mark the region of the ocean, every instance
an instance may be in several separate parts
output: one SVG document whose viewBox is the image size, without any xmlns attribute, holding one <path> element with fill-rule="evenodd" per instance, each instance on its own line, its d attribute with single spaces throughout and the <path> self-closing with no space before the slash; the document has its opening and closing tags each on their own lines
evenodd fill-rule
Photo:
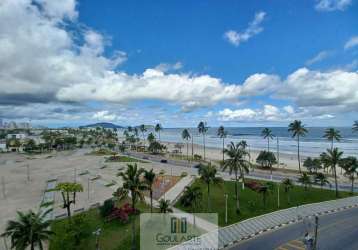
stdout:
<svg viewBox="0 0 358 250">
<path fill-rule="evenodd" d="M 257 127 L 230 127 L 225 128 L 228 134 L 225 140 L 225 145 L 233 141 L 235 143 L 245 139 L 252 150 L 262 150 L 267 149 L 267 140 L 260 135 L 263 128 Z M 304 137 L 300 139 L 300 146 L 301 154 L 305 156 L 319 156 L 320 153 L 325 152 L 327 148 L 330 148 L 330 142 L 323 138 L 324 132 L 326 128 L 320 127 L 307 127 L 309 133 Z M 353 133 L 351 127 L 340 127 L 336 128 L 340 131 L 342 138 L 339 142 L 334 142 L 334 147 L 338 147 L 346 155 L 358 156 L 358 133 Z M 279 143 L 280 153 L 293 154 L 297 154 L 297 142 L 288 131 L 288 127 L 272 127 L 271 129 L 274 135 L 279 138 Z M 183 142 L 181 135 L 183 128 L 166 128 L 161 131 L 161 140 L 171 142 Z M 209 128 L 206 137 L 206 145 L 210 147 L 222 148 L 222 140 L 217 135 L 217 128 Z M 198 132 L 197 128 L 189 128 L 190 133 L 192 134 L 194 143 L 201 145 L 203 144 L 202 136 Z M 270 149 L 276 152 L 277 142 L 276 137 L 270 141 Z M 152 132 L 151 130 L 146 133 Z"/>
</svg>

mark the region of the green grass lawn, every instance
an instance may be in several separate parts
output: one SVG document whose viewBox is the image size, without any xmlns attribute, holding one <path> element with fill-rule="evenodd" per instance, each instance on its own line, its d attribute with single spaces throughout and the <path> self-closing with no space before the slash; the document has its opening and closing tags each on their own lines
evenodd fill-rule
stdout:
<svg viewBox="0 0 358 250">
<path fill-rule="evenodd" d="M 241 183 L 239 183 L 240 191 L 240 204 L 241 214 L 236 214 L 235 185 L 235 181 L 226 181 L 220 186 L 211 185 L 211 204 L 212 208 L 210 212 L 214 212 L 218 213 L 219 226 L 226 226 L 225 221 L 225 199 L 224 194 L 227 193 L 229 195 L 228 200 L 228 225 L 253 217 L 278 210 L 305 204 L 325 201 L 335 199 L 335 192 L 333 191 L 310 187 L 306 192 L 303 187 L 295 186 L 290 191 L 290 203 L 288 203 L 287 196 L 282 185 L 280 185 L 280 208 L 277 207 L 277 188 L 267 196 L 266 207 L 264 207 L 262 195 L 245 187 L 245 189 L 241 191 Z M 199 180 L 197 180 L 192 184 L 200 187 L 203 193 L 203 198 L 201 204 L 200 211 L 196 212 L 208 212 L 207 207 L 207 186 Z M 190 209 L 181 205 L 179 200 L 175 206 L 186 211 L 190 211 Z M 341 198 L 349 196 L 349 193 L 345 192 L 340 192 L 340 196 Z"/>
<path fill-rule="evenodd" d="M 114 220 L 110 222 L 105 222 L 96 208 L 80 214 L 80 216 L 84 216 L 84 223 L 81 227 L 81 234 L 77 236 L 82 240 L 77 244 L 75 243 L 73 237 L 69 237 L 66 233 L 66 227 L 68 224 L 68 219 L 65 219 L 53 222 L 51 227 L 55 234 L 50 243 L 49 250 L 75 249 L 82 250 L 95 250 L 95 237 L 92 233 L 98 228 L 102 228 L 102 233 L 100 237 L 100 249 L 107 250 L 125 250 L 130 249 L 131 243 L 131 235 L 132 237 L 131 228 L 132 224 L 131 222 L 124 224 L 117 220 Z M 140 223 L 138 214 L 135 221 L 136 227 L 136 237 L 137 249 L 139 249 L 139 231 Z M 144 204 L 138 204 L 137 207 L 141 212 L 149 212 L 150 208 Z"/>
<path fill-rule="evenodd" d="M 119 158 L 113 159 L 114 160 L 108 158 L 107 157 L 106 162 L 129 162 L 127 163 L 134 162 L 143 163 L 147 163 L 147 161 L 145 161 L 138 159 L 127 156 L 121 156 L 123 155 L 119 156 Z"/>
</svg>

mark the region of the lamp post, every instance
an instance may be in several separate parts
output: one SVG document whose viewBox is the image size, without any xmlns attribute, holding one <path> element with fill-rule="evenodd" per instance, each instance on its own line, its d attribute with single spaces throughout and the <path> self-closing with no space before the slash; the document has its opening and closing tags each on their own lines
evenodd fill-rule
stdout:
<svg viewBox="0 0 358 250">
<path fill-rule="evenodd" d="M 100 250 L 99 245 L 99 237 L 101 234 L 101 228 L 98 228 L 97 230 L 93 232 L 93 236 L 94 234 L 96 238 L 96 250 Z"/>
<path fill-rule="evenodd" d="M 227 224 L 227 219 L 228 221 L 227 214 L 228 213 L 227 206 L 228 194 L 224 194 L 225 200 L 225 224 Z"/>
</svg>

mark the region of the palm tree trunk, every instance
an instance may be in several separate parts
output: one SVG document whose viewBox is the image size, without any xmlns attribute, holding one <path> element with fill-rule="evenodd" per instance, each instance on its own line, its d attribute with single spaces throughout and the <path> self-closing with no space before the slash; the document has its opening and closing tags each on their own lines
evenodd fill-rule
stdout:
<svg viewBox="0 0 358 250">
<path fill-rule="evenodd" d="M 210 183 L 207 183 L 208 198 L 208 210 L 210 213 L 211 209 L 210 196 Z"/>
<path fill-rule="evenodd" d="M 338 198 L 338 190 L 337 177 L 336 170 L 336 166 L 333 166 L 334 170 L 333 168 L 334 172 L 335 182 L 336 195 L 336 198 Z"/>
<path fill-rule="evenodd" d="M 192 156 L 192 160 L 194 158 L 194 154 L 193 141 L 193 136 L 192 134 L 191 141 L 191 146 Z"/>
<path fill-rule="evenodd" d="M 150 210 L 152 214 L 153 210 L 152 212 L 153 204 L 153 202 L 152 204 L 153 200 L 153 193 L 151 188 L 150 191 Z"/>
<path fill-rule="evenodd" d="M 189 143 L 188 145 L 188 139 L 186 143 L 187 149 L 187 159 L 189 162 L 189 150 L 188 152 L 189 148 L 188 150 Z"/>
<path fill-rule="evenodd" d="M 134 192 L 131 192 L 132 200 L 132 207 L 134 212 L 132 220 L 132 244 L 131 249 L 134 250 L 136 249 L 135 234 L 135 217 L 136 219 L 135 210 L 135 199 L 133 193 Z"/>
<path fill-rule="evenodd" d="M 239 196 L 238 184 L 238 180 L 237 171 L 235 173 L 235 177 L 236 181 L 235 182 L 236 198 L 236 212 L 239 213 L 240 213 L 240 209 Z"/>
<path fill-rule="evenodd" d="M 353 196 L 354 190 L 354 176 L 352 176 L 351 189 L 351 193 Z"/>
<path fill-rule="evenodd" d="M 225 153 L 224 152 L 225 146 L 224 145 L 225 143 L 224 142 L 225 138 L 223 136 L 223 143 L 222 148 L 223 146 L 222 155 L 223 162 L 224 164 L 225 156 L 224 158 Z"/>
<path fill-rule="evenodd" d="M 299 171 L 301 174 L 301 170 L 300 155 L 300 146 L 299 135 L 297 136 L 298 150 L 298 157 Z"/>
<path fill-rule="evenodd" d="M 268 152 L 270 152 L 270 151 L 269 138 L 270 137 L 267 138 L 268 142 Z"/>
<path fill-rule="evenodd" d="M 203 133 L 203 142 L 204 156 L 204 162 L 206 160 L 206 156 L 205 143 L 205 133 Z"/>
<path fill-rule="evenodd" d="M 159 136 L 159 141 L 161 141 L 160 133 L 160 129 L 158 132 Z"/>
</svg>

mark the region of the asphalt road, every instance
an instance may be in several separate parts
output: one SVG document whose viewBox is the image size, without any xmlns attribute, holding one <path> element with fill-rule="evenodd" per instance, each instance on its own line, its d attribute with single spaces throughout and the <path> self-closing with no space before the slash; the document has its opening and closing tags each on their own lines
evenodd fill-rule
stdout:
<svg viewBox="0 0 358 250">
<path fill-rule="evenodd" d="M 318 240 L 317 249 L 324 250 L 358 250 L 358 208 L 353 208 L 344 211 L 322 216 L 319 217 Z M 313 230 L 313 226 L 309 227 L 308 220 L 284 227 L 275 231 L 265 233 L 254 238 L 243 242 L 229 248 L 231 250 L 261 250 L 278 249 L 282 250 L 289 249 L 305 249 L 296 246 L 298 242 L 303 240 L 303 236 L 307 229 L 312 228 Z"/>
</svg>

